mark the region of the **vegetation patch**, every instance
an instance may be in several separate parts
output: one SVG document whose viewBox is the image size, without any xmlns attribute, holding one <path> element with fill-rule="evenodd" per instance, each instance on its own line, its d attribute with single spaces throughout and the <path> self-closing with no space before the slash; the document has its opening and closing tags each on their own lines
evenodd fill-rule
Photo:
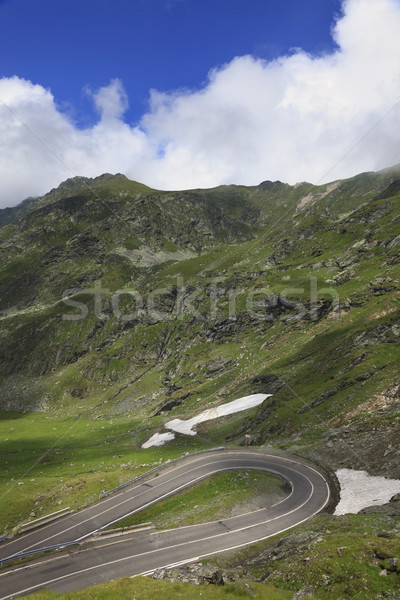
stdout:
<svg viewBox="0 0 400 600">
<path fill-rule="evenodd" d="M 236 583 L 219 586 L 212 585 L 196 586 L 189 584 L 164 582 L 142 577 L 136 577 L 132 579 L 124 578 L 117 581 L 102 584 L 88 589 L 70 593 L 60 594 L 48 591 L 41 591 L 27 597 L 33 600 L 116 600 L 153 600 L 160 597 L 164 600 L 174 600 L 178 598 L 184 600 L 218 600 L 252 598 L 258 598 L 262 600 L 290 600 L 291 594 L 285 591 L 257 583 Z"/>
<path fill-rule="evenodd" d="M 289 534 L 281 535 L 248 547 L 240 551 L 213 557 L 204 562 L 220 567 L 228 576 L 246 579 L 263 580 L 267 584 L 291 591 L 292 595 L 306 584 L 314 590 L 314 597 L 323 600 L 335 598 L 352 598 L 360 600 L 395 598 L 400 588 L 399 562 L 400 548 L 400 518 L 386 514 L 369 513 L 336 517 L 329 515 L 320 515 L 301 525 Z"/>
<path fill-rule="evenodd" d="M 207 522 L 270 506 L 286 497 L 289 492 L 287 485 L 281 479 L 261 471 L 237 472 L 221 473 L 214 475 L 169 498 L 112 525 L 112 527 L 124 527 L 146 522 L 152 522 L 158 529 L 167 529 L 181 526 Z"/>
<path fill-rule="evenodd" d="M 15 526 L 66 507 L 77 509 L 97 500 L 102 491 L 111 489 L 164 462 L 204 447 L 201 440 L 190 437 L 181 438 L 167 448 L 140 449 L 140 444 L 146 433 L 147 421 L 119 419 L 104 420 L 81 417 L 70 421 L 53 414 L 2 412 L 0 422 L 0 454 L 2 465 L 0 481 L 0 531 L 10 534 Z"/>
</svg>

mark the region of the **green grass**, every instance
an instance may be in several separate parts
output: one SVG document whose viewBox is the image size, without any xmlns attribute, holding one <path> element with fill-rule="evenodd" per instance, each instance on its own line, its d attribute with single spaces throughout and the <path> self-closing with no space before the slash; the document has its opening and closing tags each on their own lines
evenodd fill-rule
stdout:
<svg viewBox="0 0 400 600">
<path fill-rule="evenodd" d="M 0 531 L 11 531 L 16 525 L 68 506 L 77 509 L 97 499 L 101 491 L 111 489 L 165 461 L 204 447 L 202 440 L 191 437 L 182 438 L 165 448 L 141 449 L 140 444 L 152 434 L 143 420 L 117 418 L 110 420 L 83 418 L 68 420 L 54 414 L 33 413 L 27 414 L 2 412 L 0 422 L 0 456 L 2 465 L 0 475 Z"/>
<path fill-rule="evenodd" d="M 161 462 L 189 451 L 242 440 L 244 432 L 249 430 L 257 443 L 313 445 L 318 448 L 320 436 L 333 420 L 340 425 L 356 423 L 367 430 L 393 427 L 400 417 L 398 413 L 349 416 L 351 410 L 382 393 L 397 381 L 400 353 L 396 328 L 399 321 L 399 276 L 398 247 L 386 244 L 398 233 L 399 198 L 384 192 L 392 174 L 363 174 L 344 182 L 327 196 L 294 215 L 296 203 L 305 195 L 328 191 L 328 185 L 316 187 L 304 184 L 295 188 L 275 182 L 256 187 L 224 186 L 209 191 L 157 192 L 121 176 L 99 180 L 96 190 L 119 214 L 118 220 L 89 193 L 73 191 L 66 202 L 59 201 L 35 212 L 18 227 L 14 224 L 1 229 L 8 253 L 0 268 L 0 280 L 5 286 L 1 307 L 23 310 L 0 321 L 2 406 L 14 406 L 21 412 L 0 414 L 0 530 L 17 524 L 68 505 L 77 508 L 95 500 L 103 489 L 113 487 Z M 140 444 L 172 417 L 189 418 L 205 408 L 255 392 L 253 378 L 274 373 L 286 384 L 258 409 L 199 426 L 197 437 L 181 437 L 164 448 L 141 450 Z M 141 319 L 127 324 L 111 314 L 111 294 L 103 298 L 104 321 L 95 317 L 93 291 L 98 285 L 122 292 L 120 306 L 123 313 L 133 310 L 125 292 L 138 289 L 145 300 L 157 289 L 184 286 L 183 294 L 197 312 L 177 316 L 171 307 L 171 322 Z M 263 303 L 273 292 L 310 306 L 310 290 L 317 284 L 317 302 L 328 302 L 335 291 L 343 309 L 337 320 L 322 311 L 317 320 L 285 320 L 293 312 L 276 310 L 272 320 L 259 318 L 268 311 Z M 145 269 L 135 268 L 114 251 L 120 245 L 131 248 L 149 247 L 152 251 L 188 248 L 198 256 Z M 64 290 L 75 286 L 84 290 L 73 298 L 88 304 L 89 315 L 80 321 L 65 321 L 64 317 L 78 311 L 59 300 Z M 229 292 L 236 293 L 236 322 L 229 322 Z M 390 284 L 387 291 L 374 291 L 373 279 L 383 277 Z M 178 399 L 178 405 L 165 415 L 154 416 L 166 402 Z M 174 522 L 180 502 L 193 503 L 175 497 L 169 509 Z M 226 360 L 225 368 L 212 372 L 212 364 Z M 351 539 L 355 553 L 367 551 Z M 257 302 L 251 315 L 248 299 L 252 296 Z M 211 292 L 221 291 L 213 306 Z"/>
<path fill-rule="evenodd" d="M 322 600 L 348 598 L 360 600 L 369 600 L 380 597 L 395 598 L 399 590 L 399 575 L 388 570 L 386 576 L 379 575 L 383 568 L 389 568 L 389 558 L 400 556 L 400 539 L 398 535 L 400 527 L 400 518 L 374 513 L 365 515 L 350 514 L 339 517 L 328 515 L 318 515 L 288 534 L 283 534 L 247 547 L 237 552 L 223 554 L 207 559 L 206 563 L 213 565 L 229 573 L 239 571 L 242 578 L 263 578 L 266 584 L 289 591 L 293 594 L 304 585 L 312 586 L 315 591 L 315 598 Z"/>
<path fill-rule="evenodd" d="M 247 547 L 239 551 L 217 555 L 203 562 L 222 569 L 226 579 L 233 573 L 240 574 L 240 582 L 219 587 L 206 585 L 202 586 L 161 581 L 138 577 L 103 584 L 77 592 L 63 594 L 41 591 L 30 597 L 40 600 L 82 600 L 114 598 L 132 600 L 149 600 L 160 595 L 167 600 L 181 597 L 187 599 L 200 597 L 212 600 L 221 598 L 252 597 L 268 600 L 289 600 L 304 584 L 312 586 L 317 600 L 331 600 L 343 598 L 358 600 L 369 600 L 380 597 L 396 598 L 399 590 L 399 575 L 390 571 L 389 558 L 400 556 L 400 538 L 394 534 L 399 531 L 399 519 L 378 514 L 360 515 L 349 515 L 334 517 L 327 515 L 319 515 L 288 534 L 283 534 Z M 273 549 L 285 553 L 285 558 L 271 559 Z M 386 577 L 379 575 L 384 568 L 388 569 Z M 253 580 L 263 578 L 263 584 Z"/>
<path fill-rule="evenodd" d="M 189 452 L 220 445 L 220 441 L 229 429 L 234 431 L 242 416 L 236 415 L 220 420 L 213 429 L 210 424 L 196 436 L 178 436 L 176 440 L 165 447 L 143 449 L 139 446 L 152 435 L 158 422 L 160 428 L 163 421 L 161 416 L 153 419 L 98 418 L 98 414 L 66 419 L 57 414 L 2 412 L 0 416 L 0 532 L 5 531 L 9 533 L 19 524 L 66 507 L 77 509 L 98 499 L 100 492 L 111 489 L 160 464 Z M 207 497 L 208 490 L 220 490 L 222 511 L 227 509 L 241 499 L 253 496 L 265 489 L 275 489 L 273 483 L 268 487 L 270 476 L 261 473 L 258 478 L 250 472 L 251 486 L 242 474 L 237 475 L 229 474 L 221 475 L 221 484 L 216 486 L 211 482 L 205 482 L 203 492 L 189 491 L 184 493 L 194 496 L 191 505 L 201 504 Z M 225 495 L 223 482 L 231 479 L 236 482 Z M 196 514 L 200 518 L 209 511 L 206 505 Z M 172 498 L 172 504 L 181 507 L 181 502 Z"/>
<path fill-rule="evenodd" d="M 262 472 L 252 472 L 222 473 L 211 476 L 204 481 L 196 484 L 174 496 L 129 517 L 111 527 L 124 527 L 146 522 L 152 522 L 154 526 L 160 529 L 164 529 L 207 522 L 250 511 L 255 508 L 271 505 L 287 494 L 286 487 L 283 481 L 276 477 Z"/>
<path fill-rule="evenodd" d="M 241 583 L 229 583 L 223 586 L 204 585 L 200 586 L 178 583 L 171 583 L 167 581 L 158 581 L 148 578 L 137 577 L 130 579 L 124 578 L 117 581 L 106 583 L 84 590 L 63 594 L 59 594 L 48 591 L 41 591 L 27 597 L 33 600 L 152 600 L 159 598 L 165 600 L 175 600 L 181 598 L 185 600 L 222 600 L 229 599 L 258 598 L 262 600 L 290 600 L 291 595 L 288 591 L 279 590 L 274 587 L 252 582 L 246 587 Z"/>
<path fill-rule="evenodd" d="M 390 540 L 364 534 L 348 534 L 333 534 L 319 540 L 314 548 L 301 557 L 294 556 L 290 560 L 278 561 L 274 566 L 274 573 L 270 576 L 269 581 L 278 587 L 294 590 L 306 583 L 318 590 L 318 598 L 325 600 L 332 598 L 349 597 L 361 600 L 369 600 L 376 597 L 380 594 L 389 594 L 399 589 L 399 574 L 395 572 L 388 572 L 386 576 L 380 576 L 381 570 L 389 564 L 384 558 L 396 557 L 400 555 L 400 539 Z"/>
</svg>

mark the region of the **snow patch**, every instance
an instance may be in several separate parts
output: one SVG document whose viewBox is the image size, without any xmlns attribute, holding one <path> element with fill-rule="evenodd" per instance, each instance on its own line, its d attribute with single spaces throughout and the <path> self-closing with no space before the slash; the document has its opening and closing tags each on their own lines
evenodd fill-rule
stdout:
<svg viewBox="0 0 400 600">
<path fill-rule="evenodd" d="M 187 435 L 196 435 L 196 431 L 195 429 L 198 424 L 203 422 L 252 408 L 261 404 L 267 397 L 271 396 L 271 394 L 254 394 L 249 396 L 243 397 L 228 403 L 208 409 L 188 420 L 175 419 L 166 423 L 165 427 L 173 431 Z"/>
<path fill-rule="evenodd" d="M 171 432 L 167 432 L 165 433 L 156 433 L 144 443 L 140 446 L 143 448 L 157 447 L 161 446 L 174 439 L 175 439 L 175 434 Z"/>
<path fill-rule="evenodd" d="M 337 506 L 334 515 L 342 515 L 348 513 L 356 513 L 369 506 L 387 504 L 393 495 L 400 492 L 400 480 L 390 479 L 380 476 L 370 476 L 366 471 L 358 471 L 350 469 L 340 469 L 335 472 L 340 485 L 340 501 Z"/>
<path fill-rule="evenodd" d="M 261 404 L 267 398 L 272 394 L 255 394 L 246 396 L 222 405 L 208 409 L 188 420 L 175 419 L 168 422 L 165 426 L 166 428 L 179 433 L 192 436 L 196 435 L 196 428 L 197 424 L 220 417 L 250 409 Z M 171 432 L 165 433 L 156 433 L 140 447 L 145 448 L 149 448 L 155 446 L 161 446 L 175 438 L 175 434 Z"/>
</svg>

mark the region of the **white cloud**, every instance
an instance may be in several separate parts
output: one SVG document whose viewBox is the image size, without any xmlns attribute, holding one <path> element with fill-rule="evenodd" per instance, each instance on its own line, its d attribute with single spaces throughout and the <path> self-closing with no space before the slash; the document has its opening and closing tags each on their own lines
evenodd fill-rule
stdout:
<svg viewBox="0 0 400 600">
<path fill-rule="evenodd" d="M 93 93 L 88 90 L 88 93 L 93 97 L 95 105 L 103 120 L 121 119 L 128 107 L 128 98 L 121 81 L 118 79 L 113 79 L 108 86 L 100 88 L 97 93 Z"/>
<path fill-rule="evenodd" d="M 145 134 L 137 128 L 132 128 L 122 121 L 123 113 L 127 106 L 127 98 L 121 83 L 117 80 L 112 81 L 108 87 L 102 88 L 92 97 L 101 116 L 100 121 L 90 129 L 80 130 L 63 114 L 58 111 L 52 93 L 40 86 L 16 77 L 0 80 L 0 177 L 1 185 L 0 207 L 12 205 L 28 196 L 43 194 L 66 178 L 76 175 L 95 176 L 105 172 L 126 172 L 136 161 L 146 159 L 148 143 Z"/>
<path fill-rule="evenodd" d="M 269 63 L 250 56 L 235 57 L 230 63 L 211 70 L 206 86 L 199 91 L 151 92 L 149 112 L 143 117 L 139 127 L 131 127 L 123 121 L 128 102 L 122 83 L 116 79 L 92 95 L 101 119 L 94 127 L 81 131 L 64 115 L 60 113 L 50 92 L 42 87 L 16 77 L 0 80 L 0 98 L 14 113 L 0 103 L 0 177 L 3 184 L 0 205 L 12 204 L 29 195 L 40 194 L 73 174 L 92 176 L 105 172 L 124 172 L 130 177 L 159 188 L 172 189 L 213 186 L 223 183 L 256 184 L 265 179 L 279 179 L 291 183 L 307 180 L 315 183 L 353 175 L 357 172 L 382 168 L 400 161 L 400 106 L 395 106 L 400 99 L 400 0 L 344 0 L 342 17 L 333 25 L 332 34 L 339 48 L 330 54 L 314 57 L 300 50 Z M 47 146 L 35 137 L 32 130 L 38 133 Z"/>
</svg>

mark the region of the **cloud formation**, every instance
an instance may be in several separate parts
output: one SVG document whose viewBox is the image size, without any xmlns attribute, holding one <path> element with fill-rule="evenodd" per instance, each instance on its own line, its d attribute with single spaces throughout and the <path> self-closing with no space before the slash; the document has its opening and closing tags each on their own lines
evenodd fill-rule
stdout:
<svg viewBox="0 0 400 600">
<path fill-rule="evenodd" d="M 129 102 L 122 83 L 117 79 L 91 95 L 100 118 L 95 126 L 81 131 L 65 114 L 60 112 L 50 90 L 16 77 L 0 79 L 0 179 L 2 183 L 0 206 L 13 205 L 29 195 L 42 194 L 72 175 L 96 176 L 104 172 L 122 172 L 131 178 L 162 189 L 179 189 L 213 186 L 226 183 L 256 184 L 267 179 L 278 179 L 291 183 L 306 180 L 315 183 L 350 176 L 362 171 L 379 169 L 400 162 L 400 0 L 344 0 L 342 16 L 333 24 L 332 34 L 338 49 L 323 56 L 311 56 L 300 49 L 271 62 L 248 56 L 237 57 L 227 64 L 213 69 L 201 91 L 179 90 L 168 94 L 151 90 L 149 109 L 137 127 L 132 127 L 123 120 Z"/>
</svg>

